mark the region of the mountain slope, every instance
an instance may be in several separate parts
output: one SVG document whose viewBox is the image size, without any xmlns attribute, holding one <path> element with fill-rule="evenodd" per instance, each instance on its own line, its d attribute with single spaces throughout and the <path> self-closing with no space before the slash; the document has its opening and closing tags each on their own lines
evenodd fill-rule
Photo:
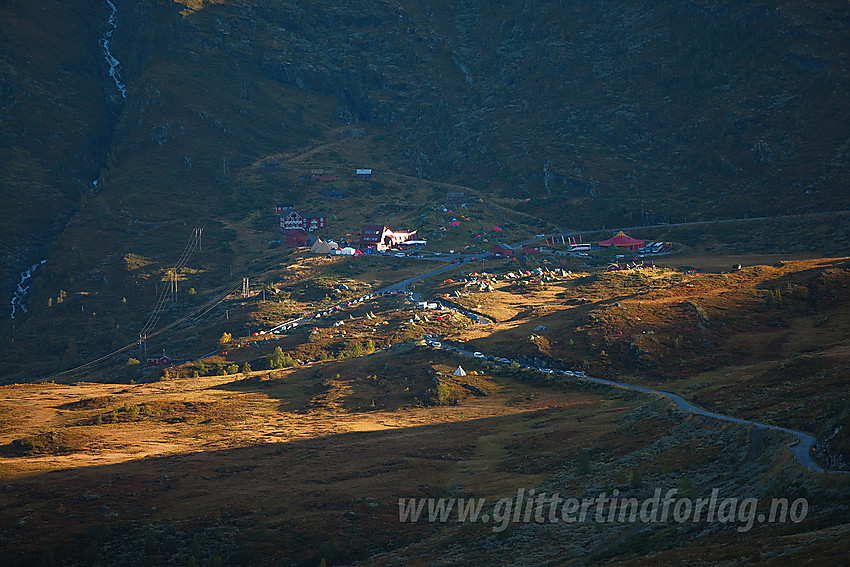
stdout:
<svg viewBox="0 0 850 567">
<path fill-rule="evenodd" d="M 262 245 L 278 237 L 270 207 L 277 199 L 311 209 L 328 206 L 336 219 L 329 236 L 353 235 L 365 221 L 414 223 L 445 198 L 444 181 L 471 188 L 506 210 L 531 216 L 491 219 L 516 223 L 517 238 L 536 231 L 526 219 L 541 217 L 559 226 L 582 228 L 838 210 L 847 208 L 848 101 L 846 3 L 829 0 L 798 5 L 698 2 L 629 4 L 617 1 L 491 6 L 476 2 L 183 2 L 116 2 L 118 16 L 113 48 L 128 88 L 126 101 L 119 100 L 97 42 L 105 31 L 109 8 L 93 2 L 74 15 L 55 2 L 42 5 L 43 21 L 58 22 L 46 42 L 25 44 L 30 61 L 8 56 L 6 77 L 24 76 L 43 92 L 84 93 L 85 104 L 56 104 L 48 111 L 75 125 L 75 132 L 50 145 L 49 128 L 31 142 L 23 118 L 38 114 L 12 105 L 4 115 L 18 141 L 8 144 L 3 186 L 30 197 L 13 206 L 3 244 L 24 260 L 7 270 L 7 282 L 55 239 L 30 291 L 31 316 L 17 322 L 3 375 L 19 373 L 37 349 L 46 359 L 94 357 L 134 339 L 150 313 L 166 271 L 178 258 L 194 226 L 205 226 L 205 255 L 191 266 L 201 297 L 213 296 L 236 275 L 258 276 L 279 261 Z M 308 181 L 311 169 L 333 169 L 354 198 L 339 204 L 317 203 L 320 187 Z M 22 21 L 35 31 L 42 17 L 34 8 L 12 4 L 4 21 Z M 354 167 L 371 166 L 383 175 L 368 185 L 351 184 Z M 9 25 L 3 35 L 8 54 L 25 48 Z M 847 232 L 840 227 L 826 235 L 835 247 L 847 246 Z M 5 78 L 5 101 L 20 101 L 14 82 Z M 266 158 L 282 159 L 281 171 L 258 166 Z M 14 168 L 39 174 L 43 189 Z M 32 229 L 53 221 L 53 232 Z M 79 201 L 81 212 L 63 227 Z M 75 300 L 55 307 L 63 293 Z M 134 268 L 138 260 L 147 266 L 143 275 Z M 108 110 L 119 113 L 113 128 Z"/>
<path fill-rule="evenodd" d="M 11 295 L 11 284 L 22 269 L 46 257 L 50 245 L 62 231 L 65 224 L 78 208 L 80 199 L 98 177 L 104 162 L 116 118 L 109 109 L 115 110 L 101 80 L 106 65 L 98 42 L 105 31 L 109 7 L 101 2 L 87 0 L 70 5 L 60 2 L 7 2 L 0 6 L 0 134 L 0 193 L 3 199 L 4 214 L 0 218 L 0 283 L 4 296 Z"/>
</svg>

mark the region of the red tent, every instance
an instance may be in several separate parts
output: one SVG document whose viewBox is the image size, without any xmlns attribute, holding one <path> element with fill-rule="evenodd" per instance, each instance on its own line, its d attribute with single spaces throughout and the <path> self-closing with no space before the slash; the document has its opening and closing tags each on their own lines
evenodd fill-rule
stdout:
<svg viewBox="0 0 850 567">
<path fill-rule="evenodd" d="M 601 241 L 598 244 L 602 247 L 614 246 L 624 248 L 631 250 L 635 250 L 641 247 L 645 244 L 645 241 L 633 238 L 627 235 L 622 230 L 613 237 L 607 240 Z"/>
</svg>

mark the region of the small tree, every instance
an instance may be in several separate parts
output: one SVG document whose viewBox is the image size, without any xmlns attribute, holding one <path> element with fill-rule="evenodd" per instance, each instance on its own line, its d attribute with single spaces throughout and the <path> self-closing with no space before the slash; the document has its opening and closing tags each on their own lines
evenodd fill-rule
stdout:
<svg viewBox="0 0 850 567">
<path fill-rule="evenodd" d="M 282 350 L 280 346 L 276 346 L 272 354 L 269 359 L 269 369 L 276 369 L 283 368 L 286 357 Z"/>
<path fill-rule="evenodd" d="M 228 332 L 224 332 L 218 342 L 219 346 L 223 346 L 229 343 L 232 339 L 232 335 Z"/>
<path fill-rule="evenodd" d="M 241 373 L 245 375 L 249 375 L 250 374 L 252 370 L 250 364 L 246 362 L 247 363 L 244 363 L 241 369 Z"/>
<path fill-rule="evenodd" d="M 134 405 L 128 407 L 127 413 L 129 418 L 130 419 L 135 420 L 139 418 L 140 411 L 139 406 L 134 404 Z"/>
</svg>

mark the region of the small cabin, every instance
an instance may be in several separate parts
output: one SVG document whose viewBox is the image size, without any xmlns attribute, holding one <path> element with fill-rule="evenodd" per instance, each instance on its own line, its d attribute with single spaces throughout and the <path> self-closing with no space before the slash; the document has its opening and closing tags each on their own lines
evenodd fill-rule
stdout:
<svg viewBox="0 0 850 567">
<path fill-rule="evenodd" d="M 153 357 L 148 357 L 146 362 L 148 366 L 167 366 L 171 364 L 171 359 L 163 354 L 164 355 Z"/>
<path fill-rule="evenodd" d="M 331 171 L 323 170 L 312 170 L 310 179 L 313 181 L 336 181 L 336 176 Z"/>
<path fill-rule="evenodd" d="M 320 194 L 322 200 L 329 200 L 334 199 L 341 200 L 346 198 L 346 193 L 344 190 L 334 189 L 330 189 L 328 190 L 322 190 Z"/>
</svg>

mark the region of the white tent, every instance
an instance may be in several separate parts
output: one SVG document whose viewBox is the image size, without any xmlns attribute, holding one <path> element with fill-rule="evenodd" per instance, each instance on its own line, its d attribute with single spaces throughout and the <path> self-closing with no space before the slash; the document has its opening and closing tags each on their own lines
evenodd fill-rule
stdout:
<svg viewBox="0 0 850 567">
<path fill-rule="evenodd" d="M 459 365 L 457 369 L 454 371 L 453 375 L 458 376 L 464 376 L 467 374 L 466 373 L 463 368 Z"/>
<path fill-rule="evenodd" d="M 313 245 L 310 250 L 313 253 L 325 254 L 330 253 L 331 249 L 328 243 L 319 238 Z"/>
</svg>

